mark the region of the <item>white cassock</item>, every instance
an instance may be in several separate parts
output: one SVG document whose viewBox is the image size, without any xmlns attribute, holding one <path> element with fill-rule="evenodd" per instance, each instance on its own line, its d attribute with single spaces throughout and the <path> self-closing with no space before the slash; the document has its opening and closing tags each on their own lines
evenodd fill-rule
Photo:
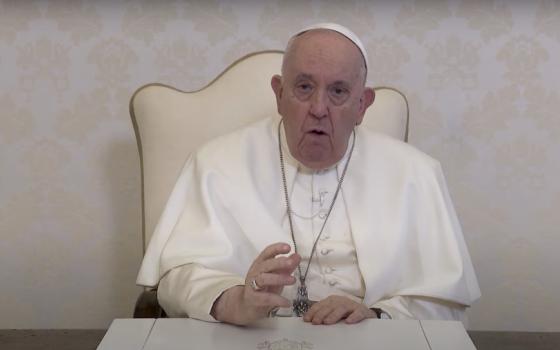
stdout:
<svg viewBox="0 0 560 350">
<path fill-rule="evenodd" d="M 355 148 L 339 195 L 316 248 L 307 279 L 309 299 L 319 301 L 333 294 L 346 296 L 370 307 L 381 308 L 393 318 L 440 319 L 461 319 L 465 308 L 480 297 L 480 290 L 452 203 L 438 162 L 404 142 L 357 127 Z M 148 246 L 137 280 L 138 285 L 158 287 L 158 300 L 170 317 L 186 316 L 209 321 L 215 320 L 209 314 L 213 303 L 225 290 L 236 285 L 243 285 L 246 273 L 254 259 L 266 246 L 278 242 L 293 244 L 288 224 L 279 159 L 277 132 L 279 117 L 263 120 L 206 144 L 189 158 L 182 171 Z M 318 171 L 307 169 L 290 156 L 287 145 L 283 142 L 288 190 L 294 213 L 294 231 L 303 272 L 308 264 L 312 246 L 324 221 L 349 153 L 336 165 L 329 169 Z M 284 287 L 283 296 L 294 299 L 296 286 Z"/>
</svg>

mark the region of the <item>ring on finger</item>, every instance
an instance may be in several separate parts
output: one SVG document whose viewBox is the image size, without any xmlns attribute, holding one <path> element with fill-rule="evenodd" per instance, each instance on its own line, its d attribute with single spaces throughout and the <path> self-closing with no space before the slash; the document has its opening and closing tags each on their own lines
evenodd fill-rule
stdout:
<svg viewBox="0 0 560 350">
<path fill-rule="evenodd" d="M 261 291 L 263 288 L 257 284 L 256 279 L 257 278 L 253 278 L 250 283 L 251 288 L 255 291 Z"/>
</svg>

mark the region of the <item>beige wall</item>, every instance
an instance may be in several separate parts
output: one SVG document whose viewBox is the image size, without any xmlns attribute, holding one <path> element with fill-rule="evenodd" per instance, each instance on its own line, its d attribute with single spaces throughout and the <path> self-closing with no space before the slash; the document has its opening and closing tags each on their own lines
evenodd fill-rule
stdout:
<svg viewBox="0 0 560 350">
<path fill-rule="evenodd" d="M 351 27 L 362 37 L 370 53 L 371 84 L 395 86 L 409 95 L 412 114 L 411 143 L 442 160 L 484 294 L 470 314 L 472 329 L 560 331 L 560 279 L 557 271 L 560 264 L 560 187 L 557 179 L 560 172 L 560 122 L 556 113 L 560 93 L 560 1 L 319 1 L 307 2 L 215 1 L 124 2 L 108 1 L 0 1 L 0 269 L 0 328 L 106 328 L 113 317 L 129 317 L 138 291 L 133 282 L 141 259 L 139 158 L 127 108 L 130 95 L 141 84 L 158 81 L 188 90 L 200 87 L 233 60 L 250 51 L 282 47 L 292 29 L 323 20 L 337 21 Z"/>
</svg>

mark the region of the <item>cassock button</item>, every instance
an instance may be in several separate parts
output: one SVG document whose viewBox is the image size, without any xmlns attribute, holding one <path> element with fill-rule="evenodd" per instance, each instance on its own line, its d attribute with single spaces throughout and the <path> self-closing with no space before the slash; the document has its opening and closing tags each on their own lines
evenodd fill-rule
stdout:
<svg viewBox="0 0 560 350">
<path fill-rule="evenodd" d="M 323 210 L 322 209 L 319 213 L 319 215 L 318 215 L 320 219 L 324 220 L 327 216 L 327 211 Z"/>
<path fill-rule="evenodd" d="M 334 286 L 340 283 L 337 281 L 332 280 L 328 282 L 329 286 L 333 287 Z"/>
<path fill-rule="evenodd" d="M 333 272 L 334 270 L 335 272 L 335 269 L 331 267 L 326 267 L 324 270 L 325 273 L 329 274 Z"/>
<path fill-rule="evenodd" d="M 333 251 L 333 249 L 328 248 L 325 248 L 321 249 L 320 253 L 323 255 L 326 255 Z"/>
</svg>

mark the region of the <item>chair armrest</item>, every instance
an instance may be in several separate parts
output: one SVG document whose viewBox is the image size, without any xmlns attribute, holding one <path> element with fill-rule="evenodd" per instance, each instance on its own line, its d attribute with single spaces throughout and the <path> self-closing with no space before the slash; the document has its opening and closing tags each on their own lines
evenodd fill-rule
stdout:
<svg viewBox="0 0 560 350">
<path fill-rule="evenodd" d="M 136 302 L 133 317 L 136 318 L 166 318 L 167 316 L 165 312 L 161 307 L 158 302 L 157 297 L 157 289 L 152 289 L 143 291 L 139 296 Z"/>
</svg>

